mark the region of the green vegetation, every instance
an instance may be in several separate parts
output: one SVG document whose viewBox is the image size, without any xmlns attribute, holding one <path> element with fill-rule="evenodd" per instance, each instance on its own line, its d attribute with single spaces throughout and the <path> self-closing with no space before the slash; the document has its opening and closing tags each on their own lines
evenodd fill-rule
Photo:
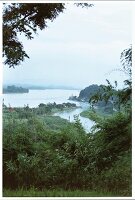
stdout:
<svg viewBox="0 0 135 200">
<path fill-rule="evenodd" d="M 80 91 L 80 93 L 78 97 L 77 96 L 73 96 L 69 97 L 69 99 L 74 101 L 89 102 L 91 106 L 91 110 L 93 110 L 95 106 L 96 108 L 96 112 L 101 115 L 109 115 L 113 114 L 114 110 L 118 109 L 118 100 L 117 93 L 119 93 L 115 90 L 117 89 L 111 88 L 108 89 L 108 86 L 102 85 L 99 86 L 94 84 L 87 87 Z"/>
<path fill-rule="evenodd" d="M 125 81 L 126 88 L 117 93 L 117 98 L 123 109 L 120 109 L 108 117 L 104 117 L 92 111 L 83 113 L 90 116 L 95 122 L 91 133 L 86 134 L 80 122 L 79 118 L 75 115 L 75 122 L 71 123 L 61 118 L 52 116 L 53 113 L 59 110 L 68 109 L 75 107 L 75 104 L 41 104 L 36 108 L 29 108 L 29 106 L 22 108 L 8 108 L 3 104 L 3 182 L 4 196 L 101 196 L 132 196 L 132 165 L 131 161 L 132 153 L 132 112 L 131 105 L 132 83 L 130 79 Z M 102 98 L 109 99 L 113 93 L 113 87 L 109 84 L 105 93 Z M 99 95 L 95 95 L 91 101 L 97 101 Z"/>
<path fill-rule="evenodd" d="M 19 117 L 21 109 L 10 112 L 5 107 L 3 110 L 3 176 L 4 196 L 45 196 L 110 196 L 131 196 L 131 128 L 129 116 L 122 113 L 118 113 L 111 118 L 96 123 L 93 133 L 86 134 L 77 117 L 75 123 L 71 123 L 58 117 L 55 117 L 46 115 L 32 114 L 22 118 Z M 32 191 L 32 187 L 37 189 Z M 23 188 L 20 192 L 19 188 Z"/>
<path fill-rule="evenodd" d="M 4 116 L 6 113 L 6 118 L 8 118 L 12 115 L 13 118 L 16 119 L 26 119 L 33 116 L 37 117 L 42 116 L 51 115 L 57 112 L 67 110 L 71 110 L 77 108 L 76 104 L 72 103 L 69 103 L 57 104 L 54 102 L 55 103 L 50 103 L 46 104 L 42 103 L 37 106 L 39 107 L 31 108 L 30 109 L 29 105 L 27 105 L 24 107 L 23 108 L 19 107 L 11 108 L 13 107 L 7 107 L 3 102 L 3 110 Z"/>
<path fill-rule="evenodd" d="M 80 113 L 80 116 L 87 118 L 93 121 L 97 121 L 95 122 L 102 120 L 104 118 L 103 115 L 97 114 L 98 113 L 90 109 L 87 110 L 83 111 Z"/>
<path fill-rule="evenodd" d="M 20 87 L 17 87 L 13 85 L 11 86 L 7 86 L 7 88 L 3 88 L 3 93 L 28 93 L 29 91 L 29 89 L 24 88 Z"/>
<path fill-rule="evenodd" d="M 88 118 L 94 121 L 98 121 L 98 120 L 107 118 L 112 116 L 112 114 L 107 114 L 109 113 L 103 112 L 105 111 L 101 109 L 103 108 L 97 109 L 92 109 L 90 108 L 86 110 L 81 112 L 80 114 L 83 118 L 84 117 Z"/>
<path fill-rule="evenodd" d="M 22 189 L 16 190 L 11 190 L 7 189 L 3 192 L 5 197 L 101 197 L 108 196 L 106 197 L 114 196 L 118 196 L 114 193 L 107 192 L 91 191 L 71 190 L 56 189 L 48 190 L 40 190 L 40 191 L 34 188 L 30 188 L 29 190 Z"/>
<path fill-rule="evenodd" d="M 109 106 L 106 111 L 110 114 L 110 110 L 114 108 L 114 99 L 116 102 L 117 112 L 108 117 L 104 118 L 93 112 L 82 114 L 89 115 L 96 122 L 91 133 L 86 134 L 77 116 L 75 118 L 75 122 L 71 123 L 61 118 L 52 116 L 53 113 L 59 110 L 70 109 L 75 106 L 67 104 L 48 104 L 50 105 L 41 104 L 36 108 L 29 108 L 29 106 L 22 108 L 8 108 L 3 104 L 3 196 L 82 196 L 132 196 L 132 165 L 131 161 L 132 141 L 132 133 L 131 135 L 132 126 L 131 122 L 132 118 L 131 100 L 132 90 L 131 72 L 132 60 L 132 49 L 130 48 L 123 51 L 121 55 L 123 69 L 130 77 L 125 83 L 126 87 L 122 90 L 116 90 L 108 81 L 108 86 L 103 86 L 100 93 L 95 92 L 90 95 L 87 89 L 80 93 L 82 101 L 89 101 L 93 104 L 98 102 L 102 108 L 105 104 Z M 10 68 L 20 64 L 28 56 L 24 50 L 23 45 L 18 39 L 18 33 L 25 35 L 27 39 L 33 39 L 33 33 L 37 33 L 38 28 L 42 30 L 46 28 L 48 19 L 52 21 L 65 9 L 65 4 L 60 3 L 56 4 L 17 4 L 4 5 L 3 18 L 3 55 L 5 58 L 5 62 Z M 113 100 L 112 107 L 107 103 Z"/>
</svg>

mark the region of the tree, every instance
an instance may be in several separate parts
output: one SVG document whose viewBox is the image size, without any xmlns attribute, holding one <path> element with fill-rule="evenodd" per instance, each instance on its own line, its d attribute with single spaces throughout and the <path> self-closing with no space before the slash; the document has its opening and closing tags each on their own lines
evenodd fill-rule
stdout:
<svg viewBox="0 0 135 200">
<path fill-rule="evenodd" d="M 116 69 L 123 72 L 128 75 L 128 79 L 124 81 L 125 87 L 126 88 L 122 89 L 116 90 L 118 83 L 117 85 L 117 81 L 115 81 L 115 85 L 114 86 L 109 82 L 111 81 L 106 80 L 108 85 L 106 86 L 101 86 L 103 91 L 95 93 L 92 97 L 91 95 L 89 102 L 92 104 L 94 104 L 98 102 L 99 101 L 103 100 L 107 103 L 109 101 L 111 101 L 114 108 L 114 104 L 116 104 L 118 108 L 119 112 L 120 110 L 121 105 L 124 105 L 126 109 L 127 112 L 128 110 L 130 115 L 131 114 L 131 110 L 132 92 L 132 55 L 132 46 L 129 48 L 122 51 L 120 58 L 122 65 L 122 69 Z"/>
<path fill-rule="evenodd" d="M 3 57 L 5 57 L 5 62 L 3 63 L 9 66 L 9 67 L 13 67 L 18 65 L 26 59 L 24 58 L 29 58 L 29 57 L 25 51 L 22 42 L 19 41 L 18 36 L 20 34 L 24 34 L 26 38 L 30 40 L 34 38 L 33 33 L 37 33 L 39 28 L 41 30 L 46 29 L 48 20 L 53 21 L 59 14 L 63 12 L 66 7 L 66 4 L 62 3 L 14 3 L 10 4 L 4 4 L 3 15 Z M 78 6 L 87 7 L 91 7 L 92 5 L 93 4 L 81 3 L 75 4 Z"/>
<path fill-rule="evenodd" d="M 123 65 L 124 72 L 128 75 L 131 80 L 132 72 L 132 68 L 131 70 L 132 64 L 132 46 L 129 46 L 131 47 L 122 51 L 124 52 L 122 52 L 120 57 L 122 65 Z"/>
<path fill-rule="evenodd" d="M 124 50 L 121 54 L 121 61 L 123 66 L 124 72 L 128 75 L 128 79 L 124 81 L 126 87 L 125 87 L 123 91 L 122 102 L 126 102 L 130 100 L 131 102 L 132 94 L 132 46 L 129 48 Z"/>
</svg>

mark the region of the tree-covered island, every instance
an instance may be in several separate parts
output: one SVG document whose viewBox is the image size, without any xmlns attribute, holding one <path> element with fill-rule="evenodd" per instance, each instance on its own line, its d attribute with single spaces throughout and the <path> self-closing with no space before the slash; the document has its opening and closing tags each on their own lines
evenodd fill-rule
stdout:
<svg viewBox="0 0 135 200">
<path fill-rule="evenodd" d="M 4 94 L 9 93 L 28 93 L 29 91 L 29 89 L 21 87 L 17 87 L 17 86 L 12 85 L 10 86 L 5 87 L 7 88 L 3 88 L 3 92 Z"/>
</svg>

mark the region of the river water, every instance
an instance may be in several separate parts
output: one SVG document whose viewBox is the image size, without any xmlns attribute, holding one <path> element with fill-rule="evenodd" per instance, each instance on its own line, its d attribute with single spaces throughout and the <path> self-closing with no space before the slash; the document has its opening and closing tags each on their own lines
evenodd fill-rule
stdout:
<svg viewBox="0 0 135 200">
<path fill-rule="evenodd" d="M 23 106 L 28 104 L 30 108 L 31 107 L 36 107 L 41 103 L 46 103 L 44 104 L 51 103 L 57 103 L 61 104 L 65 102 L 76 103 L 77 106 L 79 106 L 79 108 L 69 111 L 66 111 L 55 113 L 55 116 L 59 116 L 72 122 L 74 121 L 74 116 L 77 115 L 78 115 L 81 122 L 86 132 L 89 132 L 91 128 L 94 124 L 94 122 L 86 118 L 80 116 L 80 113 L 84 110 L 86 110 L 89 106 L 89 104 L 88 103 L 71 101 L 72 100 L 68 100 L 69 96 L 75 95 L 78 96 L 80 91 L 78 90 L 72 90 L 54 89 L 47 89 L 45 90 L 29 90 L 29 93 L 15 94 L 3 94 L 4 104 L 8 106 L 15 107 L 23 107 Z"/>
</svg>

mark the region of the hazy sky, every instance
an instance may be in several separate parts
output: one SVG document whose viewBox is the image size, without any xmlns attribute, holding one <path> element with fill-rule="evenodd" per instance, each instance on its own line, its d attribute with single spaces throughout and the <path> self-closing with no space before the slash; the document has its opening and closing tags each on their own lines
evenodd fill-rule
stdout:
<svg viewBox="0 0 135 200">
<path fill-rule="evenodd" d="M 80 87 L 82 88 L 91 84 L 104 84 L 106 83 L 105 79 L 109 79 L 113 83 L 114 80 L 118 80 L 120 84 L 125 79 L 125 75 L 119 72 L 110 72 L 113 70 L 120 67 L 120 55 L 123 50 L 129 47 L 132 42 L 132 2 L 128 1 L 99 2 L 95 1 L 94 3 L 94 7 L 88 9 L 84 9 L 73 6 L 73 3 L 68 4 L 67 9 L 56 18 L 53 22 L 49 22 L 47 29 L 38 32 L 38 37 L 36 34 L 33 40 L 29 41 L 23 37 L 21 38 L 26 51 L 30 57 L 30 59 L 26 59 L 22 65 L 10 69 L 8 66 L 4 66 L 4 76 L 3 74 L 4 83 L 23 83 L 39 85 L 62 85 Z"/>
</svg>

